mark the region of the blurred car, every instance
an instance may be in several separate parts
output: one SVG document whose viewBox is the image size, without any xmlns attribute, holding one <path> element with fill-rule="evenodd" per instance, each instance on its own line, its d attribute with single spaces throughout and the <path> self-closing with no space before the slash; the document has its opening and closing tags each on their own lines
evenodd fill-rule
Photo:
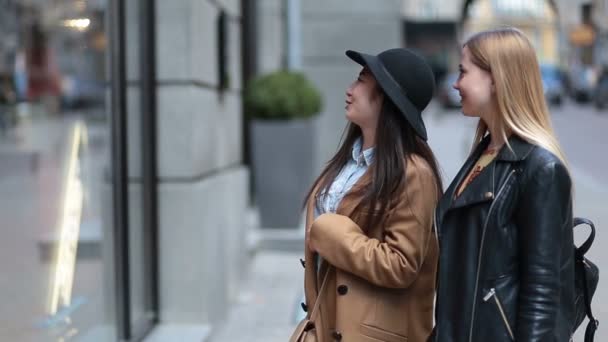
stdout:
<svg viewBox="0 0 608 342">
<path fill-rule="evenodd" d="M 105 97 L 105 84 L 101 81 L 82 78 L 75 75 L 63 75 L 61 87 L 62 91 L 61 98 L 63 106 L 67 108 L 77 108 L 103 104 Z"/>
<path fill-rule="evenodd" d="M 4 72 L 0 71 L 0 133 L 3 133 L 14 124 L 13 108 L 15 104 L 16 100 L 16 96 L 11 76 L 8 72 Z"/>
<path fill-rule="evenodd" d="M 583 102 L 590 101 L 593 97 L 597 82 L 597 70 L 592 66 L 588 66 L 577 64 L 570 67 L 569 80 L 571 95 L 577 102 Z"/>
<path fill-rule="evenodd" d="M 561 105 L 562 102 L 565 95 L 565 88 L 564 81 L 561 70 L 557 66 L 548 64 L 541 64 L 540 68 L 542 81 L 543 85 L 544 94 L 546 99 L 549 104 L 557 105 Z"/>
<path fill-rule="evenodd" d="M 605 66 L 602 73 L 599 78 L 594 96 L 594 101 L 596 108 L 601 109 L 608 107 L 608 66 Z"/>
<path fill-rule="evenodd" d="M 453 88 L 453 84 L 455 83 L 459 76 L 457 72 L 448 73 L 439 84 L 437 96 L 439 101 L 444 108 L 457 108 L 461 107 L 461 98 L 459 92 Z"/>
</svg>

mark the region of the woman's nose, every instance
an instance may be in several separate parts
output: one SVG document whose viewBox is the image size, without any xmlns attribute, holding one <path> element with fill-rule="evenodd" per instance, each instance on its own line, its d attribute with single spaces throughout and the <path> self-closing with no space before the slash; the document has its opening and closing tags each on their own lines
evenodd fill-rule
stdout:
<svg viewBox="0 0 608 342">
<path fill-rule="evenodd" d="M 350 96 L 348 97 L 352 96 L 352 83 L 346 90 L 346 96 Z"/>
</svg>

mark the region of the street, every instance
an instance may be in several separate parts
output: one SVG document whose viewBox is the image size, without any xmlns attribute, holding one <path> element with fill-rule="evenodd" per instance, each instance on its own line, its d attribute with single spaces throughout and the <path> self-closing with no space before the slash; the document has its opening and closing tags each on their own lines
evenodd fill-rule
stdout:
<svg viewBox="0 0 608 342">
<path fill-rule="evenodd" d="M 601 250 L 608 242 L 608 236 L 602 233 L 608 224 L 608 210 L 604 210 L 608 194 L 608 160 L 604 157 L 608 144 L 606 133 L 608 126 L 608 111 L 598 112 L 591 105 L 565 102 L 561 107 L 550 107 L 556 132 L 569 161 L 575 188 L 575 216 L 587 217 L 595 222 L 597 233 L 595 241 L 587 257 L 600 267 L 600 284 L 592 303 L 594 314 L 601 323 L 595 341 L 608 341 L 608 331 L 604 322 L 608 322 L 608 292 L 601 290 L 607 280 L 603 276 L 604 266 L 608 265 L 608 252 Z M 262 248 L 253 260 L 247 282 L 243 286 L 242 296 L 225 323 L 214 335 L 213 342 L 236 341 L 269 341 L 284 342 L 295 323 L 294 316 L 301 311 L 299 303 L 301 299 L 303 270 L 298 263 L 303 254 L 295 249 L 292 253 L 272 249 L 285 249 L 275 245 L 268 248 Z M 445 110 L 434 101 L 424 114 L 429 133 L 429 141 L 443 169 L 444 187 L 447 187 L 464 160 L 471 146 L 477 119 L 464 117 L 458 110 Z M 586 320 L 576 333 L 574 341 L 583 341 Z M 583 228 L 575 234 L 577 242 L 586 237 L 587 231 Z"/>
</svg>

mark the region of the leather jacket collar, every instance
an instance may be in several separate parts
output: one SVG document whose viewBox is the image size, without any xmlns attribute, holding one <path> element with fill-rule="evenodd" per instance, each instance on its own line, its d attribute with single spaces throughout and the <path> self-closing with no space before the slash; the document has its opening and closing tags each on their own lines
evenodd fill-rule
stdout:
<svg viewBox="0 0 608 342">
<path fill-rule="evenodd" d="M 529 143 L 514 134 L 508 139 L 508 143 L 503 146 L 494 161 L 488 165 L 487 169 L 478 176 L 478 179 L 469 185 L 461 195 L 457 198 L 454 197 L 456 190 L 470 171 L 490 142 L 491 137 L 488 133 L 482 140 L 470 155 L 462 168 L 456 177 L 437 206 L 437 217 L 441 218 L 448 210 L 482 202 L 492 200 L 496 194 L 495 170 L 496 166 L 496 161 L 505 162 L 519 162 L 525 160 L 535 146 Z"/>
</svg>

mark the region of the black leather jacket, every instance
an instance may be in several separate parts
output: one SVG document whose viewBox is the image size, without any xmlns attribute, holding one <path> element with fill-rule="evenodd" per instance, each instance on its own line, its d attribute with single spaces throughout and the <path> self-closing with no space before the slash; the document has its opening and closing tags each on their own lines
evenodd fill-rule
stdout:
<svg viewBox="0 0 608 342">
<path fill-rule="evenodd" d="M 557 157 L 545 149 L 528 143 L 513 135 L 509 140 L 512 150 L 505 145 L 494 160 L 467 186 L 462 194 L 454 199 L 455 191 L 489 143 L 489 137 L 485 138 L 469 158 L 438 204 L 435 217 L 440 246 L 436 316 L 436 325 L 433 338 L 436 342 L 498 341 L 570 341 L 573 332 L 574 312 L 574 256 L 572 222 L 571 180 L 567 169 Z"/>
</svg>

